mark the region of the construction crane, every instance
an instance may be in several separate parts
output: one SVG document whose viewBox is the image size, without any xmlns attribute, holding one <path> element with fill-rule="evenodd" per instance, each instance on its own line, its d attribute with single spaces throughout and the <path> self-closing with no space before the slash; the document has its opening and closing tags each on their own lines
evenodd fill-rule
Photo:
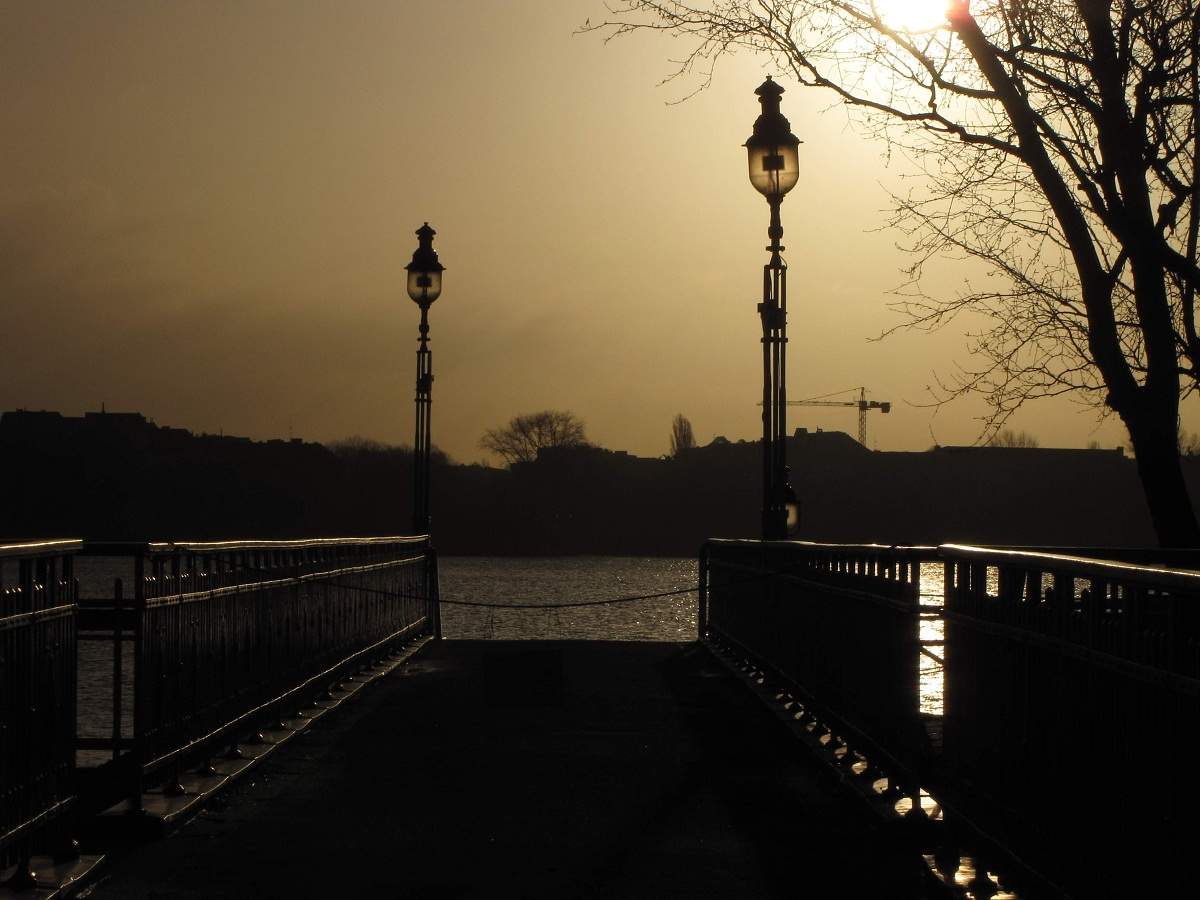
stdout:
<svg viewBox="0 0 1200 900">
<path fill-rule="evenodd" d="M 877 409 L 885 414 L 890 413 L 892 403 L 885 401 L 868 401 L 865 397 L 865 387 L 858 387 L 859 399 L 855 400 L 840 401 L 828 400 L 823 398 L 846 393 L 855 389 L 850 389 L 825 395 L 821 397 L 795 401 L 787 401 L 787 406 L 823 406 L 858 407 L 858 441 L 863 447 L 867 447 L 867 411 Z"/>
</svg>

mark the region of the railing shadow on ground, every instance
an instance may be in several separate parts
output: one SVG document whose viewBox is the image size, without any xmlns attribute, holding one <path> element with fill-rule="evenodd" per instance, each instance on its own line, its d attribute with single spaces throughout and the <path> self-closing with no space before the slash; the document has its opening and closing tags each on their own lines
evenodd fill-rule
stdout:
<svg viewBox="0 0 1200 900">
<path fill-rule="evenodd" d="M 295 711 L 352 671 L 390 652 L 396 645 L 439 632 L 437 561 L 427 536 L 283 541 L 118 544 L 72 541 L 3 546 L 4 570 L 16 574 L 17 585 L 0 589 L 0 868 L 15 866 L 13 886 L 31 884 L 30 861 L 35 853 L 59 852 L 81 816 L 94 814 L 120 801 L 137 812 L 146 786 L 159 783 L 167 795 L 178 791 L 182 769 L 201 765 L 269 723 Z M 110 673 L 89 669 L 87 679 L 110 677 L 106 736 L 79 736 L 77 721 L 77 639 L 111 646 Z M 74 567 L 79 558 L 121 558 L 132 573 L 131 584 L 116 578 L 111 597 L 78 599 Z M 76 749 L 103 754 L 101 765 L 76 768 Z"/>
<path fill-rule="evenodd" d="M 1095 559 L 1101 551 L 1050 553 L 945 545 L 935 548 L 712 540 L 702 549 L 701 637 L 730 646 L 766 667 L 894 781 L 920 817 L 920 798 L 937 811 L 942 842 L 952 844 L 960 834 L 1040 876 L 1043 882 L 1091 896 L 1163 896 L 1191 885 L 1188 836 L 1200 793 L 1189 767 L 1200 743 L 1200 573 Z M 945 703 L 941 729 L 917 711 L 919 562 L 933 559 L 943 563 Z M 1152 559 L 1146 551 L 1115 552 L 1128 558 Z"/>
</svg>

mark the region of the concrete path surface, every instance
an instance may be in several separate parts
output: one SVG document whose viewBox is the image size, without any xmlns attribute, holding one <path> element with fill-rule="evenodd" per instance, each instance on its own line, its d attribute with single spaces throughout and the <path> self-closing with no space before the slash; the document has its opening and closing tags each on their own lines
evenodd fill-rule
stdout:
<svg viewBox="0 0 1200 900">
<path fill-rule="evenodd" d="M 170 837 L 126 855 L 91 893 L 91 898 L 342 897 L 466 898 L 470 897 L 641 898 L 683 897 L 910 898 L 922 896 L 919 857 L 899 850 L 747 690 L 698 644 L 446 641 L 432 644 L 403 668 L 364 690 L 356 702 L 317 723 Z"/>
</svg>

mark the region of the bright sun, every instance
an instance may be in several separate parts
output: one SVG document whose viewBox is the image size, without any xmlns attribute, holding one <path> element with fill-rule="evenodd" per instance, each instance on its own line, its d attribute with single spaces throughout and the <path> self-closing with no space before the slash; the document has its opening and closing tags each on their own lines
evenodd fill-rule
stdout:
<svg viewBox="0 0 1200 900">
<path fill-rule="evenodd" d="M 948 0 L 874 0 L 875 5 L 885 23 L 897 29 L 912 31 L 918 31 L 934 27 L 945 22 Z"/>
</svg>

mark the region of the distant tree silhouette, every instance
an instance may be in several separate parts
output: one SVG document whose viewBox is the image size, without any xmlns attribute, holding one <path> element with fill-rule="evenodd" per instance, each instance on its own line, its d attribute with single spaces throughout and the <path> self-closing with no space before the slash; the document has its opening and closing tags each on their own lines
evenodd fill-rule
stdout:
<svg viewBox="0 0 1200 900">
<path fill-rule="evenodd" d="M 402 443 L 393 445 L 373 439 L 356 435 L 350 437 L 330 442 L 324 446 L 340 458 L 352 461 L 372 458 L 395 458 L 407 460 L 413 455 L 412 445 Z M 435 445 L 430 448 L 431 461 L 436 465 L 447 465 L 453 463 L 448 454 Z"/>
<path fill-rule="evenodd" d="M 586 445 L 585 424 L 569 411 L 547 410 L 543 412 L 514 416 L 505 427 L 488 430 L 479 441 L 481 447 L 500 456 L 508 465 L 518 462 L 533 462 L 537 457 L 538 451 L 545 448 Z"/>
<path fill-rule="evenodd" d="M 408 445 L 393 445 L 356 435 L 326 443 L 327 448 L 338 456 L 345 458 L 371 454 L 378 454 L 394 452 L 411 453 L 413 449 Z"/>
<path fill-rule="evenodd" d="M 673 418 L 670 439 L 670 456 L 677 457 L 683 452 L 695 448 L 696 444 L 692 426 L 689 420 L 680 413 Z"/>
<path fill-rule="evenodd" d="M 1016 432 L 1010 429 L 1003 429 L 998 432 L 987 442 L 987 446 L 1010 448 L 1036 448 L 1040 446 L 1040 442 L 1027 431 Z"/>
<path fill-rule="evenodd" d="M 935 390 L 935 403 L 977 391 L 990 402 L 984 434 L 997 432 L 1016 409 L 1031 399 L 1072 393 L 1115 411 L 1129 430 L 1143 487 L 1160 544 L 1200 546 L 1200 529 L 1184 483 L 1176 430 L 1180 395 L 1200 389 L 1200 337 L 1195 310 L 1200 281 L 1200 175 L 1198 137 L 1200 23 L 1193 0 L 946 0 L 944 21 L 917 33 L 888 18 L 888 5 L 870 0 L 726 0 L 697 4 L 672 0 L 622 0 L 611 5 L 608 20 L 583 27 L 619 35 L 647 29 L 689 40 L 676 74 L 699 74 L 703 88 L 721 56 L 742 50 L 765 55 L 802 85 L 831 90 L 869 131 L 923 166 L 922 186 L 895 198 L 895 224 L 909 235 L 914 256 L 907 293 L 893 306 L 905 320 L 898 328 L 938 329 L 965 312 L 982 313 L 985 324 L 968 338 L 972 362 Z M 932 256 L 973 255 L 998 277 L 953 298 L 931 298 L 920 289 L 922 270 Z"/>
</svg>

